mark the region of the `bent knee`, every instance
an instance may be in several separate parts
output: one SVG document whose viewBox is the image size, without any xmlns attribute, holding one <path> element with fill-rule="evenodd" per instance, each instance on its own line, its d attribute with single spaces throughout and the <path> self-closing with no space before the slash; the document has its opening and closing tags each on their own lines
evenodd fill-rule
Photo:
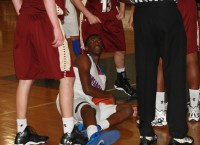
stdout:
<svg viewBox="0 0 200 145">
<path fill-rule="evenodd" d="M 131 105 L 122 105 L 124 106 L 119 106 L 119 110 L 123 112 L 123 113 L 126 117 L 127 118 L 133 117 L 132 116 L 134 111 Z"/>
<path fill-rule="evenodd" d="M 88 105 L 87 105 L 83 106 L 83 108 L 81 110 L 81 114 L 85 116 L 86 115 L 95 115 L 96 113 L 96 109 L 95 109 Z"/>
<path fill-rule="evenodd" d="M 132 117 L 132 116 L 134 112 L 133 107 L 130 105 L 129 104 L 127 108 L 128 116 L 131 117 Z"/>
</svg>

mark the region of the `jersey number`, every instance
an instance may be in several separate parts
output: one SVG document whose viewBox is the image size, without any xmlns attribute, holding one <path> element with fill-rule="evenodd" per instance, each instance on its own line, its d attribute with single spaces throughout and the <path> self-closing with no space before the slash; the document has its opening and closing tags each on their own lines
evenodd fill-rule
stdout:
<svg viewBox="0 0 200 145">
<path fill-rule="evenodd" d="M 102 6 L 102 12 L 109 12 L 111 9 L 111 0 L 101 0 Z"/>
</svg>

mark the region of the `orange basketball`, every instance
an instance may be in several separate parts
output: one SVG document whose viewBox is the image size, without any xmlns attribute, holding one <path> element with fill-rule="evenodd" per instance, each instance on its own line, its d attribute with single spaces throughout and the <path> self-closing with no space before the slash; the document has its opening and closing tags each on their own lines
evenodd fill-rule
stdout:
<svg viewBox="0 0 200 145">
<path fill-rule="evenodd" d="M 97 106 L 99 103 L 112 104 L 113 104 L 112 100 L 111 100 L 108 98 L 92 98 L 92 100 Z"/>
</svg>

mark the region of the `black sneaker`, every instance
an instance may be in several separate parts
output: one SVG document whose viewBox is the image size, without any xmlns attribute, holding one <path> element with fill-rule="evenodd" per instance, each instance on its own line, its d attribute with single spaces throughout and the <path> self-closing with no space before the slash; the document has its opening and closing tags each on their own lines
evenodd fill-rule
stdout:
<svg viewBox="0 0 200 145">
<path fill-rule="evenodd" d="M 15 143 L 15 145 L 27 145 L 42 144 L 46 142 L 48 142 L 46 141 L 50 138 L 47 136 L 42 136 L 37 134 L 32 127 L 28 126 L 27 126 L 23 132 L 20 132 L 16 134 Z"/>
<path fill-rule="evenodd" d="M 153 135 L 155 136 L 140 136 L 140 145 L 151 145 L 157 142 L 157 135 Z"/>
<path fill-rule="evenodd" d="M 177 138 L 171 138 L 169 145 L 193 145 L 194 141 L 195 140 L 191 137 L 187 136 L 181 139 Z"/>
<path fill-rule="evenodd" d="M 71 134 L 66 133 L 64 134 L 63 135 L 60 141 L 60 145 L 75 145 L 73 144 L 82 145 L 86 145 L 86 144 L 88 140 L 89 139 L 82 134 L 81 133 L 77 127 L 78 126 L 74 126 L 74 128 Z"/>
<path fill-rule="evenodd" d="M 118 78 L 115 82 L 115 86 L 114 84 L 115 89 L 124 91 L 127 95 L 131 96 L 135 96 L 136 94 L 136 89 L 132 88 L 129 82 L 129 78 L 128 80 L 126 76 L 124 72 L 124 74 L 120 73 L 118 73 Z"/>
</svg>

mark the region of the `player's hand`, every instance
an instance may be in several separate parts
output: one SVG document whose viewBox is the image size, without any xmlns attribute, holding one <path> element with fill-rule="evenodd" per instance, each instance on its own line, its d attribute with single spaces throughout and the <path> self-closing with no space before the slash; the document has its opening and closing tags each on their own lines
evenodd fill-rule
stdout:
<svg viewBox="0 0 200 145">
<path fill-rule="evenodd" d="M 64 14 L 65 16 L 69 14 L 70 13 L 66 7 L 65 10 Z"/>
<path fill-rule="evenodd" d="M 54 47 L 58 47 L 62 45 L 64 42 L 64 36 L 63 35 L 60 27 L 56 28 L 53 29 L 54 35 L 54 41 L 52 43 L 53 48 Z"/>
<path fill-rule="evenodd" d="M 122 20 L 125 16 L 124 12 L 119 12 L 119 14 L 115 17 L 119 20 Z"/>
<path fill-rule="evenodd" d="M 133 15 L 130 15 L 128 22 L 128 25 L 131 30 L 133 30 Z"/>
<path fill-rule="evenodd" d="M 88 17 L 88 20 L 90 24 L 94 24 L 101 23 L 101 20 L 96 16 L 92 14 Z"/>
</svg>

